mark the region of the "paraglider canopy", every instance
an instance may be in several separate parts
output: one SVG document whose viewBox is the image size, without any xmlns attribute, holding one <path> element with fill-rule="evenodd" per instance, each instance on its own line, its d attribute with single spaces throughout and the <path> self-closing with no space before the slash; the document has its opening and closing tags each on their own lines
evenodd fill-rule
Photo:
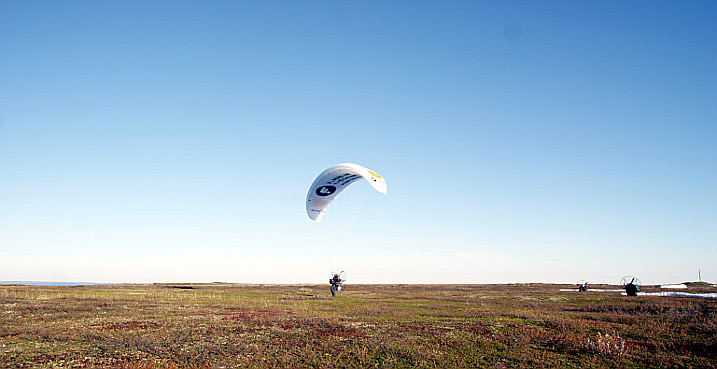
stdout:
<svg viewBox="0 0 717 369">
<path fill-rule="evenodd" d="M 356 164 L 350 163 L 344 163 L 335 165 L 323 171 L 315 180 L 312 184 L 308 192 L 306 200 L 306 210 L 309 217 L 316 222 L 320 222 L 332 201 L 347 187 L 351 184 L 359 180 L 364 179 L 377 191 L 387 195 L 387 185 L 385 180 L 378 174 L 366 168 Z"/>
</svg>

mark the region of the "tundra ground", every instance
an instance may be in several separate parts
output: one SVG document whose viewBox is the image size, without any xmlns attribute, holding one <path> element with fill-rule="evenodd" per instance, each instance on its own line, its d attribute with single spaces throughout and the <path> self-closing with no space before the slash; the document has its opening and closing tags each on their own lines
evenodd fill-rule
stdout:
<svg viewBox="0 0 717 369">
<path fill-rule="evenodd" d="M 342 368 L 390 367 L 589 368 L 717 368 L 717 300 L 712 298 L 624 296 L 617 292 L 560 292 L 561 285 L 534 284 L 492 285 L 348 285 L 337 298 L 331 298 L 328 285 L 157 284 L 153 285 L 112 285 L 63 287 L 8 285 L 0 286 L 0 368 L 246 368 L 261 367 Z M 697 292 L 715 292 L 713 288 L 703 287 Z"/>
</svg>

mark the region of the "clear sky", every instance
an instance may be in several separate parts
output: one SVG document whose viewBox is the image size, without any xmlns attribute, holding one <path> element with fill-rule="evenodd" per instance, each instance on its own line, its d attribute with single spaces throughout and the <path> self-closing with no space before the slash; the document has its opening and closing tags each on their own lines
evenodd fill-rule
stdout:
<svg viewBox="0 0 717 369">
<path fill-rule="evenodd" d="M 717 280 L 717 1 L 20 1 L 0 0 L 0 280 L 127 282 L 192 282 L 327 283 L 327 245 L 322 245 L 304 209 L 306 193 L 315 176 L 332 164 L 355 161 L 386 177 L 389 196 L 378 197 L 344 265 L 352 283 L 455 283 L 572 282 L 616 283 L 628 273 L 648 284 L 697 280 Z"/>
</svg>

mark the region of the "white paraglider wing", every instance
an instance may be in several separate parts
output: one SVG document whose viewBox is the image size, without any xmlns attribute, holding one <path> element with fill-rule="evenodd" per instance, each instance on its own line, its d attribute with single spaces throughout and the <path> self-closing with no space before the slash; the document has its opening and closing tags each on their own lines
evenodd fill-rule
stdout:
<svg viewBox="0 0 717 369">
<path fill-rule="evenodd" d="M 348 163 L 343 163 L 331 167 L 323 171 L 315 180 L 311 186 L 307 195 L 306 202 L 306 210 L 309 217 L 316 222 L 320 222 L 332 201 L 349 185 L 359 180 L 364 179 L 377 191 L 387 195 L 387 188 L 386 181 L 378 174 L 366 168 L 356 164 Z"/>
</svg>

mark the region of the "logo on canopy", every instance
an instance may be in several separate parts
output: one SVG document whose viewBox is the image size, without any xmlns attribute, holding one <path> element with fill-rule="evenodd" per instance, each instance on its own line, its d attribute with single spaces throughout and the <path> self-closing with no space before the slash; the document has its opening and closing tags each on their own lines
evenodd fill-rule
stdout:
<svg viewBox="0 0 717 369">
<path fill-rule="evenodd" d="M 316 189 L 316 194 L 319 196 L 326 196 L 330 195 L 336 191 L 336 187 L 332 186 L 322 186 Z"/>
</svg>

